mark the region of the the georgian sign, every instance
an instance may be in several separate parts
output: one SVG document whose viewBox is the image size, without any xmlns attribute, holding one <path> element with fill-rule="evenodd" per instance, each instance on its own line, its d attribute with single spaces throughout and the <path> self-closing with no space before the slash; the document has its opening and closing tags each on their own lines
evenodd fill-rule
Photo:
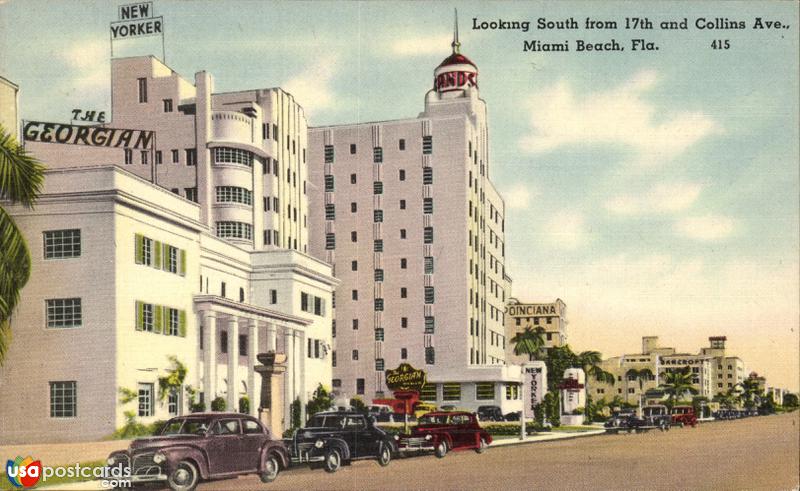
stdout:
<svg viewBox="0 0 800 491">
<path fill-rule="evenodd" d="M 152 149 L 155 142 L 154 131 L 93 126 L 86 126 L 56 123 L 32 121 L 23 121 L 23 140 L 29 142 L 55 143 L 131 149 Z"/>
<path fill-rule="evenodd" d="M 403 363 L 393 370 L 391 369 L 386 371 L 386 384 L 388 388 L 394 391 L 418 391 L 422 389 L 426 382 L 426 373 L 422 370 L 416 369 L 407 363 Z"/>
</svg>

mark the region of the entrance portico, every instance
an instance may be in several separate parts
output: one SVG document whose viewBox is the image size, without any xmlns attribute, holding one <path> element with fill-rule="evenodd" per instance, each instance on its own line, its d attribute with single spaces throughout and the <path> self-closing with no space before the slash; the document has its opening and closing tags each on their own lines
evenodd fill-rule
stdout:
<svg viewBox="0 0 800 491">
<path fill-rule="evenodd" d="M 246 395 L 250 401 L 249 414 L 259 416 L 260 410 L 269 410 L 272 415 L 280 408 L 283 415 L 281 428 L 269 428 L 275 433 L 281 433 L 289 424 L 291 402 L 299 398 L 303 412 L 307 399 L 304 384 L 304 349 L 306 336 L 305 329 L 312 321 L 254 305 L 236 302 L 226 298 L 213 295 L 195 295 L 193 301 L 199 324 L 201 356 L 198 360 L 197 374 L 202 374 L 202 387 L 207 407 L 218 396 L 224 396 L 228 410 L 238 411 L 240 397 Z M 269 397 L 271 407 L 260 407 L 262 385 L 260 377 L 256 377 L 257 355 L 271 353 L 285 355 L 285 371 L 282 375 L 280 400 Z"/>
</svg>

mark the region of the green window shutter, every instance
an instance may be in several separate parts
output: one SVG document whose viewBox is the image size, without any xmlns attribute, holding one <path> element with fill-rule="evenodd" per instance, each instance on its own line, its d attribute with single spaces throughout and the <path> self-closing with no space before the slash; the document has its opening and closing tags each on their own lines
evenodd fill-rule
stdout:
<svg viewBox="0 0 800 491">
<path fill-rule="evenodd" d="M 170 333 L 171 311 L 174 309 L 164 306 L 163 309 L 163 320 L 164 318 L 163 327 L 163 335 L 169 335 Z"/>
<path fill-rule="evenodd" d="M 153 254 L 154 258 L 153 263 L 153 267 L 158 269 L 162 269 L 162 244 L 158 241 L 153 241 Z"/>
<path fill-rule="evenodd" d="M 140 234 L 135 234 L 135 264 L 143 264 L 144 260 L 144 237 Z"/>
<path fill-rule="evenodd" d="M 185 276 L 186 270 L 186 250 L 181 249 L 180 252 L 180 256 L 179 273 L 181 276 Z"/>
<path fill-rule="evenodd" d="M 180 310 L 179 313 L 179 336 L 182 337 L 186 337 L 186 313 L 184 310 Z"/>
<path fill-rule="evenodd" d="M 139 331 L 143 330 L 144 305 L 144 303 L 140 301 L 136 301 L 136 311 L 135 328 Z"/>
<path fill-rule="evenodd" d="M 154 321 L 153 332 L 157 334 L 162 332 L 163 311 L 163 307 L 158 305 L 154 305 Z"/>
</svg>

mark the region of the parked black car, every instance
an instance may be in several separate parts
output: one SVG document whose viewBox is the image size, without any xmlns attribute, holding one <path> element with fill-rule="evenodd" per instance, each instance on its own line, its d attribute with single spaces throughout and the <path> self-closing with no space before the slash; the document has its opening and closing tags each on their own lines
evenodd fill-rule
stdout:
<svg viewBox="0 0 800 491">
<path fill-rule="evenodd" d="M 507 421 L 520 421 L 522 413 L 521 411 L 515 411 L 517 412 L 512 412 L 508 413 L 504 416 L 504 420 Z"/>
<path fill-rule="evenodd" d="M 353 460 L 368 459 L 376 459 L 381 466 L 389 465 L 396 448 L 394 439 L 384 431 L 377 427 L 375 419 L 359 412 L 351 411 L 333 411 L 314 414 L 305 427 L 296 430 L 292 439 L 287 441 L 293 464 L 308 464 L 313 467 L 322 466 L 328 472 L 335 472 L 343 465 L 349 465 Z"/>
<path fill-rule="evenodd" d="M 477 410 L 477 416 L 480 421 L 504 421 L 505 419 L 499 406 L 487 405 L 483 406 L 479 406 Z"/>
</svg>

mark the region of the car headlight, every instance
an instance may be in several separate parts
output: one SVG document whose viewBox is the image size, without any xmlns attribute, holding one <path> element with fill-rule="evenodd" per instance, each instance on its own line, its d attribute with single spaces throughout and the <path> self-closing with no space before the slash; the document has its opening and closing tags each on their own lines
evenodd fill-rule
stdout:
<svg viewBox="0 0 800 491">
<path fill-rule="evenodd" d="M 397 442 L 400 438 L 399 435 L 395 434 L 394 437 L 394 438 Z"/>
<path fill-rule="evenodd" d="M 319 439 L 315 442 L 314 446 L 319 449 L 320 447 L 321 449 L 324 445 L 324 444 L 323 440 Z"/>
<path fill-rule="evenodd" d="M 426 440 L 430 440 L 432 439 L 432 435 L 428 434 L 425 437 Z"/>
<path fill-rule="evenodd" d="M 114 456 L 109 456 L 107 460 L 107 465 L 112 466 L 114 465 L 116 461 Z"/>
<path fill-rule="evenodd" d="M 158 452 L 154 454 L 153 458 L 153 462 L 157 464 L 164 463 L 162 462 L 166 461 L 166 457 L 163 453 L 159 452 Z"/>
</svg>

